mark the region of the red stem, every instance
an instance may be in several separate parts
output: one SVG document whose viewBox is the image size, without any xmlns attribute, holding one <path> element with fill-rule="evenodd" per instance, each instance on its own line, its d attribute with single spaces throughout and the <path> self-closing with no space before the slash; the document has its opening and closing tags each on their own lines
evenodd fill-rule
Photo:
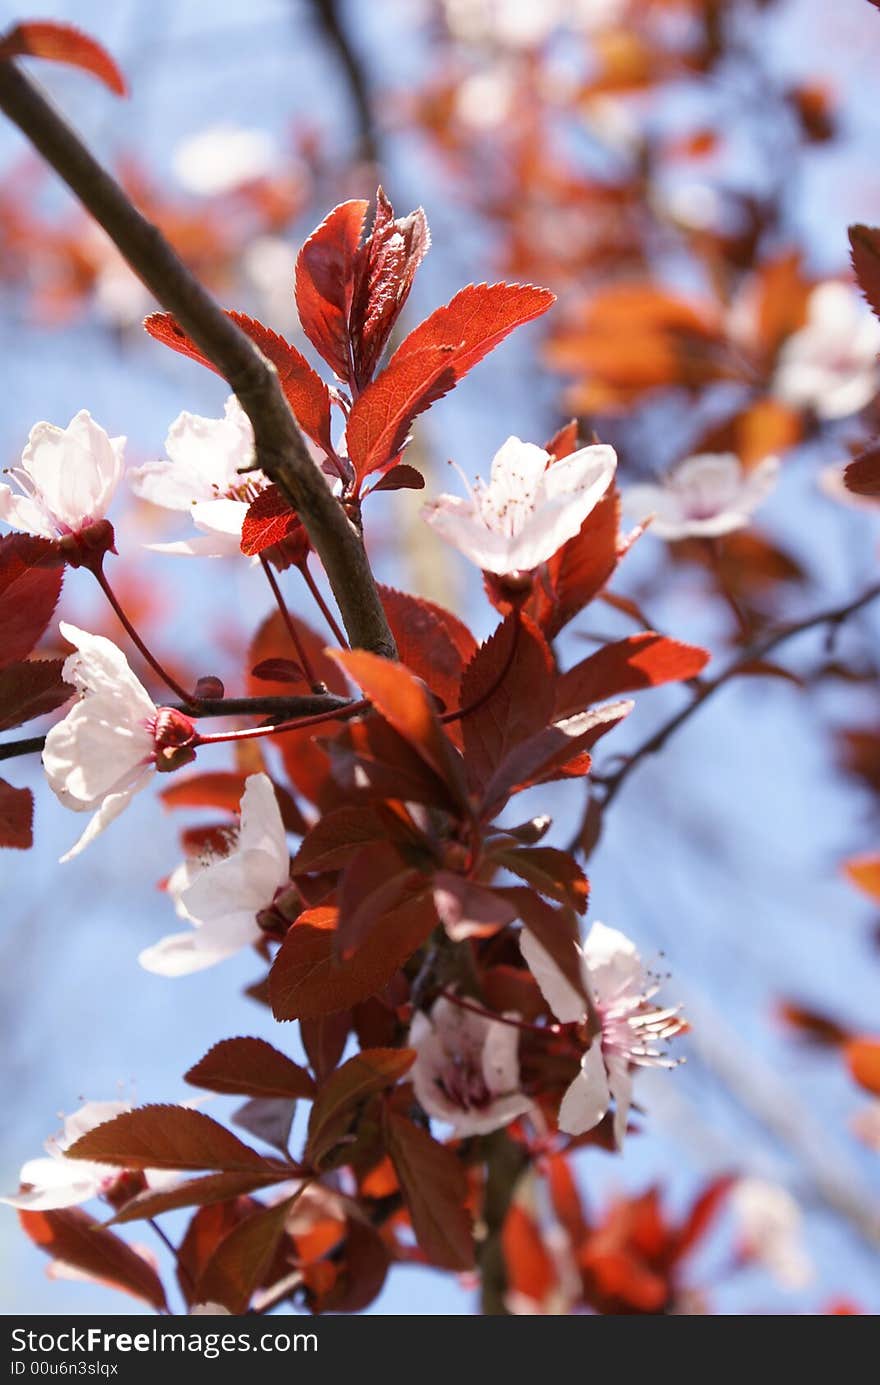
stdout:
<svg viewBox="0 0 880 1385">
<path fill-rule="evenodd" d="M 128 618 L 115 595 L 100 565 L 91 569 L 102 591 L 131 640 L 152 669 L 189 709 L 198 709 L 200 701 L 184 690 L 178 681 L 171 676 L 152 653 Z"/>
<path fill-rule="evenodd" d="M 367 709 L 371 705 L 365 698 L 341 708 L 277 724 L 263 725 L 226 732 L 203 735 L 197 732 L 194 744 L 199 745 L 241 741 L 279 734 L 288 731 L 321 724 L 331 720 L 344 720 Z"/>
<path fill-rule="evenodd" d="M 284 599 L 276 578 L 269 562 L 264 555 L 260 554 L 260 561 L 286 629 L 296 650 L 298 658 L 313 693 L 326 691 L 325 685 L 316 677 L 314 669 Z"/>
<path fill-rule="evenodd" d="M 321 611 L 337 642 L 342 649 L 350 648 L 348 642 L 333 614 L 323 596 L 310 570 L 309 571 L 307 558 L 300 567 L 300 571 L 316 603 Z"/>
<path fill-rule="evenodd" d="M 466 1000 L 449 989 L 443 988 L 439 993 L 445 998 L 460 1008 L 488 1019 L 511 1026 L 525 1032 L 535 1033 L 545 1036 L 550 1035 L 557 1038 L 563 1032 L 564 1026 L 558 1024 L 538 1025 L 515 1019 L 509 1016 L 488 1010 L 477 1003 Z"/>
</svg>

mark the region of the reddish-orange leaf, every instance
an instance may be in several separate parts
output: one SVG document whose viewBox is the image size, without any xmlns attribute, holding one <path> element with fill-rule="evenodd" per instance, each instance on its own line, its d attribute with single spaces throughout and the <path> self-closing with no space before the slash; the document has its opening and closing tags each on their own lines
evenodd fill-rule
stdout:
<svg viewBox="0 0 880 1385">
<path fill-rule="evenodd" d="M 464 661 L 462 648 L 476 649 L 476 644 L 466 627 L 453 615 L 430 601 L 383 586 L 379 588 L 383 606 L 396 643 L 400 662 L 423 680 L 444 705 L 444 710 L 450 710 L 458 704 L 458 694 Z"/>
<path fill-rule="evenodd" d="M 459 799 L 464 799 L 463 771 L 460 757 L 441 727 L 425 684 L 401 665 L 363 650 L 332 651 L 334 659 L 362 689 L 380 714 L 393 728 L 445 782 Z"/>
<path fill-rule="evenodd" d="M 456 383 L 516 328 L 542 315 L 555 301 L 555 295 L 548 290 L 530 285 L 498 283 L 490 285 L 483 284 L 465 286 L 447 305 L 436 310 L 407 336 L 395 353 L 392 362 L 428 347 L 449 346 L 454 348 L 453 366 Z"/>
<path fill-rule="evenodd" d="M 854 1038 L 848 1042 L 845 1049 L 846 1057 L 851 1074 L 860 1085 L 876 1096 L 880 1096 L 880 1038 Z"/>
<path fill-rule="evenodd" d="M 0 668 L 0 731 L 8 730 L 57 709 L 74 695 L 75 689 L 64 681 L 61 675 L 63 660 L 28 660 Z"/>
<path fill-rule="evenodd" d="M 510 750 L 546 728 L 553 712 L 555 672 L 552 654 L 540 631 L 526 616 L 521 621 L 511 615 L 476 652 L 464 671 L 461 681 L 460 702 L 466 713 L 460 720 L 469 785 L 476 792 L 481 791 Z"/>
<path fill-rule="evenodd" d="M 591 748 L 600 737 L 608 732 L 632 710 L 632 702 L 623 701 L 604 705 L 557 722 L 513 748 L 498 767 L 485 789 L 483 811 L 485 817 L 494 816 L 503 806 L 510 794 L 519 791 L 533 783 L 549 781 L 555 778 L 585 774 L 589 769 L 589 757 L 582 757 L 582 752 Z"/>
<path fill-rule="evenodd" d="M 148 1105 L 119 1115 L 81 1136 L 66 1152 L 69 1158 L 90 1160 L 130 1169 L 150 1168 L 192 1170 L 210 1169 L 245 1172 L 270 1172 L 275 1167 L 254 1150 L 244 1144 L 217 1122 L 198 1110 L 172 1105 Z"/>
<path fill-rule="evenodd" d="M 167 1309 L 165 1292 L 156 1272 L 148 1262 L 116 1234 L 95 1224 L 93 1218 L 78 1208 L 45 1211 L 19 1211 L 20 1224 L 30 1240 L 53 1259 L 124 1291 L 162 1311 Z"/>
<path fill-rule="evenodd" d="M 571 1240 L 572 1248 L 576 1250 L 587 1233 L 588 1228 L 581 1201 L 568 1160 L 563 1155 L 551 1155 L 546 1164 L 548 1188 L 556 1217 Z"/>
<path fill-rule="evenodd" d="M 23 534 L 9 534 L 0 538 L 0 629 L 4 633 L 0 650 L 0 668 L 27 658 L 44 633 L 53 615 L 61 590 L 64 569 L 56 547 L 47 540 Z"/>
<path fill-rule="evenodd" d="M 291 927 L 275 959 L 270 976 L 270 995 L 273 1012 L 278 1020 L 309 1019 L 344 1010 L 378 992 L 391 980 L 397 970 L 426 940 L 438 921 L 430 893 L 416 896 L 388 914 L 351 958 L 341 961 L 335 955 L 334 933 L 337 921 L 337 910 L 330 908 L 316 908 L 304 913 Z"/>
<path fill-rule="evenodd" d="M 261 352 L 276 368 L 282 389 L 294 415 L 303 430 L 322 450 L 331 451 L 330 398 L 328 388 L 297 349 L 281 336 L 254 319 L 237 311 L 227 310 L 227 316 L 251 339 Z M 218 374 L 219 370 L 183 330 L 171 314 L 159 312 L 146 317 L 144 324 L 146 331 L 157 340 Z"/>
<path fill-rule="evenodd" d="M 351 411 L 346 428 L 346 437 L 350 459 L 360 480 L 395 461 L 404 445 L 414 419 L 447 393 L 456 383 L 451 348 L 443 345 L 427 347 L 402 357 L 396 352 L 387 366 L 357 399 Z"/>
<path fill-rule="evenodd" d="M 17 24 L 0 39 L 0 59 L 10 59 L 22 56 L 33 56 L 77 67 L 90 73 L 117 95 L 124 97 L 129 93 L 126 82 L 115 61 L 101 44 L 72 25 L 63 23 L 42 21 L 30 21 Z"/>
<path fill-rule="evenodd" d="M 368 1222 L 357 1217 L 348 1217 L 346 1224 L 346 1235 L 337 1277 L 331 1289 L 317 1300 L 316 1309 L 321 1312 L 348 1313 L 360 1312 L 373 1302 L 383 1287 L 391 1261 L 389 1250 L 380 1233 Z"/>
<path fill-rule="evenodd" d="M 872 854 L 850 859 L 844 866 L 845 871 L 851 882 L 876 902 L 880 902 L 880 855 Z"/>
<path fill-rule="evenodd" d="M 193 1067 L 185 1075 L 185 1080 L 195 1086 L 219 1093 L 274 1098 L 312 1098 L 315 1090 L 313 1079 L 306 1071 L 263 1039 L 251 1037 L 239 1037 L 220 1041 Z"/>
<path fill-rule="evenodd" d="M 837 1047 L 846 1042 L 850 1036 L 849 1032 L 835 1020 L 826 1014 L 790 1001 L 782 1001 L 778 1008 L 778 1013 L 783 1022 L 795 1030 L 805 1039 L 820 1046 Z"/>
<path fill-rule="evenodd" d="M 513 1202 L 509 1208 L 502 1228 L 502 1246 L 507 1272 L 508 1290 L 538 1305 L 543 1305 L 557 1284 L 557 1271 L 553 1260 L 545 1245 L 541 1230 L 534 1219 L 519 1203 Z"/>
<path fill-rule="evenodd" d="M 353 1116 L 364 1101 L 398 1082 L 410 1068 L 416 1057 L 414 1049 L 363 1049 L 331 1074 L 321 1087 L 311 1111 L 305 1161 L 318 1166 L 349 1129 Z"/>
<path fill-rule="evenodd" d="M 367 201 L 358 199 L 345 202 L 334 208 L 303 244 L 297 260 L 295 279 L 295 297 L 301 324 L 306 335 L 340 380 L 349 383 L 354 372 L 349 337 L 349 323 L 354 285 L 355 262 L 368 206 Z"/>
<path fill-rule="evenodd" d="M 0 848 L 29 849 L 33 846 L 33 794 L 29 788 L 16 788 L 0 778 Z"/>
<path fill-rule="evenodd" d="M 275 484 L 261 491 L 249 507 L 242 524 L 241 551 L 248 556 L 254 556 L 282 542 L 295 545 L 293 551 L 287 554 L 293 562 L 297 561 L 296 555 L 301 555 L 298 561 L 305 561 L 310 547 L 308 536 L 298 515 Z"/>
<path fill-rule="evenodd" d="M 531 884 L 542 893 L 560 902 L 569 904 L 581 914 L 586 910 L 589 894 L 589 883 L 580 867 L 570 853 L 550 846 L 535 846 L 493 851 L 492 858 L 505 868 Z"/>
<path fill-rule="evenodd" d="M 450 1270 L 466 1270 L 474 1265 L 474 1249 L 471 1218 L 466 1205 L 468 1187 L 463 1169 L 454 1153 L 404 1117 L 386 1109 L 384 1121 L 386 1145 L 400 1183 L 418 1244 L 430 1263 Z"/>
<path fill-rule="evenodd" d="M 692 1205 L 676 1239 L 675 1252 L 675 1260 L 680 1259 L 692 1249 L 707 1233 L 719 1213 L 726 1198 L 736 1181 L 733 1176 L 725 1175 L 715 1179 L 707 1185 Z"/>
<path fill-rule="evenodd" d="M 604 646 L 560 677 L 558 685 L 555 712 L 557 718 L 583 711 L 595 703 L 623 693 L 697 677 L 709 660 L 708 651 L 650 632 L 645 632 Z"/>
</svg>

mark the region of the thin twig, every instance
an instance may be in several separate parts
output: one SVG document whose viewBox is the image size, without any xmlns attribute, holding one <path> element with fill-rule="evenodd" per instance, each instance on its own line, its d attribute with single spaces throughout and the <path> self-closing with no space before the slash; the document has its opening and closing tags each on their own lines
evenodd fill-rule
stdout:
<svg viewBox="0 0 880 1385">
<path fill-rule="evenodd" d="M 264 554 L 260 554 L 260 562 L 276 603 L 278 610 L 295 650 L 306 679 L 315 694 L 319 694 L 326 691 L 326 686 L 317 679 L 309 656 L 287 606 L 279 585 L 268 560 Z"/>
<path fill-rule="evenodd" d="M 0 108 L 16 124 L 107 233 L 132 269 L 229 383 L 253 425 L 258 466 L 273 480 L 298 513 L 326 571 L 352 645 L 392 658 L 396 652 L 360 533 L 331 492 L 311 457 L 279 384 L 277 372 L 182 263 L 160 231 L 137 210 L 121 187 L 94 157 L 30 78 L 11 61 L 0 62 Z"/>
</svg>

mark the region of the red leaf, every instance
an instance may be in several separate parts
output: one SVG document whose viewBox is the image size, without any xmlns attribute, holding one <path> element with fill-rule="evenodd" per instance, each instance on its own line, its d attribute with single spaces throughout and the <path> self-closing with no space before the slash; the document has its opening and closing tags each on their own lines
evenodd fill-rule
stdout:
<svg viewBox="0 0 880 1385">
<path fill-rule="evenodd" d="M 300 427 L 323 451 L 331 451 L 330 395 L 327 387 L 299 351 L 278 334 L 246 315 L 233 310 L 227 310 L 227 316 L 251 339 L 261 352 L 276 368 L 282 390 Z M 159 312 L 146 317 L 144 325 L 149 334 L 170 348 L 219 374 L 219 370 L 183 330 L 171 314 Z"/>
<path fill-rule="evenodd" d="M 589 883 L 576 861 L 568 852 L 549 846 L 537 846 L 493 851 L 492 858 L 509 871 L 518 875 L 542 893 L 560 902 L 569 904 L 581 914 L 586 910 L 589 894 Z"/>
<path fill-rule="evenodd" d="M 415 274 L 430 245 L 430 236 L 424 212 L 420 208 L 405 217 L 395 219 L 391 204 L 380 186 L 372 229 L 356 256 L 349 324 L 355 385 L 361 390 L 371 380 L 379 359 L 410 292 Z"/>
<path fill-rule="evenodd" d="M 135 1296 L 163 1312 L 167 1308 L 164 1287 L 150 1264 L 113 1232 L 94 1224 L 93 1219 L 79 1208 L 46 1211 L 20 1211 L 18 1215 L 23 1229 L 31 1241 L 52 1258 Z"/>
<path fill-rule="evenodd" d="M 273 1260 L 280 1241 L 285 1232 L 287 1219 L 300 1191 L 272 1207 L 263 1207 L 234 1227 L 221 1241 L 205 1266 L 196 1287 L 196 1302 L 218 1302 L 234 1314 L 242 1314 L 246 1310 L 252 1294 L 262 1281 Z"/>
<path fill-rule="evenodd" d="M 63 577 L 63 566 L 54 545 L 46 540 L 22 534 L 9 534 L 0 538 L 0 627 L 3 637 L 0 653 L 0 667 L 22 660 L 31 652 L 45 631 L 52 617 L 60 594 Z"/>
<path fill-rule="evenodd" d="M 305 1157 L 309 1164 L 317 1167 L 348 1132 L 357 1111 L 368 1098 L 396 1084 L 412 1066 L 417 1053 L 411 1049 L 388 1049 L 377 1048 L 364 1050 L 350 1059 L 330 1075 L 319 1091 L 311 1111 Z"/>
<path fill-rule="evenodd" d="M 852 264 L 858 282 L 867 301 L 875 315 L 880 316 L 880 229 L 874 228 L 861 224 L 857 224 L 849 227 L 848 233 L 851 247 Z"/>
<path fill-rule="evenodd" d="M 517 917 L 517 911 L 493 889 L 445 871 L 439 871 L 434 878 L 433 896 L 438 915 L 449 937 L 456 942 L 472 937 L 491 936 Z"/>
<path fill-rule="evenodd" d="M 460 802 L 453 797 L 446 785 L 410 745 L 380 716 L 369 716 L 361 720 L 350 720 L 333 740 L 321 742 L 329 757 L 333 783 L 347 799 L 360 805 L 386 805 L 392 811 L 400 812 L 399 805 L 414 802 L 442 807 L 453 812 L 461 812 Z M 339 793 L 333 792 L 333 803 L 339 802 Z"/>
<path fill-rule="evenodd" d="M 247 777 L 244 773 L 232 771 L 205 771 L 182 777 L 175 776 L 171 784 L 160 793 L 165 808 L 196 808 L 207 807 L 220 809 L 237 816 Z"/>
<path fill-rule="evenodd" d="M 8 730 L 55 710 L 73 696 L 75 689 L 61 678 L 63 660 L 31 660 L 9 665 L 0 670 L 0 731 Z"/>
<path fill-rule="evenodd" d="M 319 1312 L 353 1313 L 362 1311 L 374 1301 L 383 1287 L 391 1261 L 389 1251 L 380 1233 L 369 1223 L 357 1217 L 348 1217 L 346 1224 L 347 1229 L 338 1276 L 329 1292 L 318 1300 L 316 1307 Z M 333 1254 L 336 1261 L 340 1252 Z"/>
<path fill-rule="evenodd" d="M 588 1230 L 581 1201 L 568 1160 L 560 1154 L 550 1155 L 547 1161 L 547 1177 L 548 1189 L 556 1217 L 569 1237 L 573 1250 L 579 1247 Z"/>
<path fill-rule="evenodd" d="M 163 1188 L 146 1190 L 127 1201 L 105 1225 L 109 1226 L 150 1218 L 171 1211 L 194 1206 L 208 1206 L 234 1199 L 290 1178 L 290 1169 L 280 1167 L 272 1173 L 264 1174 L 233 1172 L 212 1173 Z"/>
<path fill-rule="evenodd" d="M 0 848 L 29 849 L 33 846 L 33 795 L 30 789 L 14 787 L 4 780 L 0 779 Z"/>
<path fill-rule="evenodd" d="M 834 1048 L 844 1044 L 850 1037 L 850 1032 L 831 1017 L 826 1014 L 789 1001 L 782 1001 L 779 1006 L 778 1013 L 781 1020 L 796 1030 L 803 1039 L 819 1046 Z"/>
<path fill-rule="evenodd" d="M 539 586 L 526 608 L 541 627 L 548 639 L 552 638 L 600 592 L 614 572 L 620 555 L 618 536 L 620 504 L 616 488 L 612 486 L 587 517 L 578 534 L 566 543 L 550 560 L 547 566 L 551 597 Z"/>
<path fill-rule="evenodd" d="M 345 1049 L 351 1026 L 351 1015 L 347 1010 L 332 1014 L 303 1019 L 300 1024 L 300 1036 L 310 1064 L 318 1082 L 323 1082 L 338 1064 Z"/>
<path fill-rule="evenodd" d="M 718 1214 L 723 1202 L 736 1180 L 730 1176 L 721 1176 L 710 1182 L 693 1204 L 678 1234 L 675 1246 L 674 1256 L 677 1261 L 686 1254 L 707 1234 L 712 1222 Z"/>
<path fill-rule="evenodd" d="M 21 56 L 33 56 L 77 67 L 90 73 L 117 95 L 123 97 L 129 93 L 126 82 L 116 63 L 102 45 L 72 25 L 54 22 L 29 21 L 16 25 L 0 41 L 0 59 L 10 59 Z"/>
<path fill-rule="evenodd" d="M 281 542 L 292 542 L 302 549 L 302 561 L 306 558 L 309 548 L 309 540 L 298 514 L 290 505 L 277 486 L 271 485 L 262 491 L 251 504 L 245 516 L 242 527 L 241 552 L 248 556 L 254 556 Z"/>
<path fill-rule="evenodd" d="M 426 482 L 424 476 L 415 468 L 406 464 L 398 464 L 385 473 L 373 486 L 370 493 L 408 489 L 420 490 L 425 488 Z"/>
<path fill-rule="evenodd" d="M 880 1038 L 854 1038 L 847 1043 L 845 1049 L 846 1059 L 852 1076 L 862 1087 L 876 1096 L 880 1096 Z"/>
<path fill-rule="evenodd" d="M 589 768 L 588 759 L 578 763 L 577 758 L 632 711 L 632 702 L 617 702 L 593 709 L 553 724 L 511 750 L 494 774 L 485 790 L 483 811 L 484 817 L 495 816 L 511 794 L 537 782 L 544 782 L 563 776 L 572 766 L 577 774 L 586 773 Z"/>
<path fill-rule="evenodd" d="M 472 708 L 461 720 L 465 759 L 470 787 L 477 793 L 484 787 L 507 754 L 515 747 L 545 728 L 553 713 L 555 675 L 553 658 L 545 640 L 535 625 L 524 616 L 520 625 L 514 615 L 504 621 L 474 655 L 464 672 L 461 682 L 460 699 L 463 708 Z"/>
<path fill-rule="evenodd" d="M 412 883 L 419 878 L 391 842 L 380 842 L 364 847 L 356 853 L 343 872 L 338 891 L 338 917 L 335 938 L 338 957 L 345 959 L 351 957 L 381 923 L 384 916 L 395 908 L 406 894 L 412 892 Z"/>
<path fill-rule="evenodd" d="M 349 338 L 349 322 L 354 285 L 355 263 L 368 203 L 359 199 L 346 202 L 333 209 L 302 246 L 297 260 L 295 280 L 295 298 L 302 326 L 306 335 L 340 380 L 350 383 L 353 367 Z"/>
<path fill-rule="evenodd" d="M 270 995 L 273 1012 L 278 1020 L 309 1019 L 347 1009 L 381 990 L 392 978 L 397 970 L 426 940 L 438 921 L 431 897 L 428 893 L 415 896 L 387 915 L 355 954 L 344 962 L 336 959 L 334 935 L 338 912 L 331 908 L 316 908 L 305 913 L 291 926 L 275 959 L 270 975 Z"/>
<path fill-rule="evenodd" d="M 475 1262 L 471 1218 L 466 1206 L 468 1187 L 463 1169 L 454 1153 L 397 1113 L 386 1109 L 384 1123 L 387 1148 L 399 1180 L 418 1244 L 430 1262 L 439 1267 L 458 1271 L 470 1269 Z"/>
<path fill-rule="evenodd" d="M 312 1098 L 316 1087 L 310 1074 L 261 1038 L 239 1037 L 220 1041 L 193 1067 L 185 1074 L 185 1080 L 191 1084 L 217 1093 L 263 1097 Z"/>
<path fill-rule="evenodd" d="M 262 661 L 251 670 L 251 677 L 258 679 L 273 682 L 296 684 L 302 683 L 307 681 L 305 673 L 301 665 L 292 660 L 283 658 L 271 658 Z"/>
<path fill-rule="evenodd" d="M 478 647 L 469 630 L 451 613 L 430 601 L 380 585 L 380 597 L 397 646 L 399 659 L 410 671 L 423 680 L 444 705 L 444 710 L 451 710 L 457 705 L 463 666 Z"/>
<path fill-rule="evenodd" d="M 228 1171 L 269 1173 L 277 1166 L 244 1144 L 217 1122 L 199 1111 L 174 1105 L 148 1105 L 119 1115 L 81 1136 L 66 1152 L 68 1157 L 91 1160 L 129 1169 L 212 1169 Z"/>
<path fill-rule="evenodd" d="M 443 346 L 454 347 L 452 366 L 456 383 L 494 348 L 515 328 L 543 314 L 555 301 L 555 295 L 548 290 L 528 285 L 498 283 L 470 285 L 460 290 L 448 304 L 438 309 L 408 335 L 395 353 L 390 365 L 425 348 Z"/>
<path fill-rule="evenodd" d="M 357 807 L 345 807 L 323 815 L 306 834 L 293 863 L 293 875 L 335 870 L 346 866 L 362 848 L 406 836 L 406 823 L 392 810 L 381 805 L 365 805 Z"/>
<path fill-rule="evenodd" d="M 363 650 L 332 651 L 332 657 L 362 689 L 379 713 L 449 787 L 455 797 L 463 804 L 465 797 L 464 781 L 461 759 L 440 724 L 425 685 L 399 664 Z"/>
<path fill-rule="evenodd" d="M 457 381 L 452 365 L 453 353 L 449 346 L 433 346 L 402 356 L 397 352 L 383 371 L 360 395 L 352 408 L 346 429 L 349 456 L 359 480 L 393 462 L 402 450 L 414 419 L 447 393 Z"/>
<path fill-rule="evenodd" d="M 583 711 L 595 703 L 623 693 L 696 677 L 710 660 L 708 652 L 695 646 L 687 645 L 652 632 L 646 632 L 604 646 L 560 677 L 557 689 L 555 716 L 561 718 Z"/>
<path fill-rule="evenodd" d="M 544 1243 L 540 1227 L 534 1218 L 515 1201 L 509 1207 L 502 1229 L 502 1246 L 507 1273 L 508 1291 L 520 1295 L 538 1305 L 543 1305 L 557 1284 L 557 1272 L 555 1263 Z"/>
<path fill-rule="evenodd" d="M 873 498 L 880 497 L 880 446 L 875 445 L 856 458 L 844 470 L 844 483 L 851 492 Z"/>
</svg>

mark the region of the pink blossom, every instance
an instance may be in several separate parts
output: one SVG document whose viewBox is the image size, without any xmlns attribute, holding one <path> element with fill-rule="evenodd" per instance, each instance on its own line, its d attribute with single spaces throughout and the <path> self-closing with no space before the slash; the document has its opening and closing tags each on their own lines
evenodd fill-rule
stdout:
<svg viewBox="0 0 880 1385">
<path fill-rule="evenodd" d="M 617 458 L 611 446 L 590 445 L 556 462 L 540 447 L 511 436 L 494 456 L 488 485 L 478 478 L 466 498 L 445 494 L 423 507 L 422 516 L 444 538 L 485 571 L 501 575 L 530 572 L 553 556 L 564 543 L 573 538 L 612 482 Z"/>
<path fill-rule="evenodd" d="M 565 1094 L 558 1114 L 559 1129 L 575 1136 L 596 1127 L 614 1101 L 614 1133 L 618 1148 L 623 1146 L 632 1094 L 632 1066 L 675 1066 L 655 1044 L 680 1032 L 682 1025 L 676 1009 L 660 1009 L 649 1004 L 658 988 L 647 976 L 636 948 L 624 934 L 597 921 L 592 927 L 583 946 L 578 949 L 582 979 L 601 1026 L 601 1032 L 582 1056 L 580 1071 Z M 556 1019 L 565 1024 L 587 1025 L 589 1018 L 585 1002 L 534 935 L 526 928 L 519 935 L 522 953 Z"/>
<path fill-rule="evenodd" d="M 170 934 L 140 953 L 139 962 L 146 970 L 165 976 L 180 976 L 206 968 L 259 941 L 263 934 L 256 916 L 271 906 L 278 892 L 288 885 L 290 860 L 284 827 L 272 782 L 264 773 L 248 776 L 241 802 L 240 826 L 228 855 L 210 855 L 200 860 L 189 858 L 171 877 L 168 884 L 178 915 L 192 925 L 184 931 Z"/>
<path fill-rule="evenodd" d="M 531 1101 L 521 1089 L 518 1056 L 518 1031 L 514 1026 L 473 1013 L 442 997 L 436 1001 L 429 1015 L 419 1010 L 412 1021 L 408 1043 L 418 1054 L 410 1072 L 417 1099 L 428 1114 L 452 1126 L 458 1136 L 481 1134 L 500 1129 L 531 1109 Z"/>
<path fill-rule="evenodd" d="M 130 471 L 131 486 L 139 497 L 162 508 L 188 512 L 201 535 L 185 541 L 151 545 L 154 550 L 189 556 L 225 556 L 240 553 L 242 525 L 251 501 L 269 483 L 261 471 L 241 472 L 254 460 L 254 438 L 250 421 L 234 395 L 227 400 L 223 419 L 212 419 L 182 412 L 171 426 L 166 439 L 167 458 L 147 463 Z"/>
<path fill-rule="evenodd" d="M 750 1176 L 738 1182 L 731 1196 L 731 1209 L 737 1222 L 742 1254 L 748 1259 L 759 1263 L 785 1288 L 795 1289 L 803 1287 L 813 1276 L 813 1268 L 802 1241 L 803 1218 L 798 1204 L 788 1191 L 779 1184 Z"/>
<path fill-rule="evenodd" d="M 735 454 L 696 454 L 681 462 L 659 483 L 634 485 L 622 491 L 623 512 L 640 523 L 652 517 L 650 531 L 663 539 L 676 540 L 692 537 L 717 537 L 747 526 L 753 513 L 774 488 L 779 466 L 777 457 L 768 457 L 750 471 L 745 471 Z"/>
<path fill-rule="evenodd" d="M 123 471 L 124 437 L 111 438 L 91 417 L 88 411 L 80 410 L 65 429 L 43 421 L 33 425 L 19 466 L 9 469 L 8 473 L 18 492 L 9 485 L 0 484 L 0 519 L 16 529 L 50 539 L 73 535 L 105 518 Z"/>
</svg>

